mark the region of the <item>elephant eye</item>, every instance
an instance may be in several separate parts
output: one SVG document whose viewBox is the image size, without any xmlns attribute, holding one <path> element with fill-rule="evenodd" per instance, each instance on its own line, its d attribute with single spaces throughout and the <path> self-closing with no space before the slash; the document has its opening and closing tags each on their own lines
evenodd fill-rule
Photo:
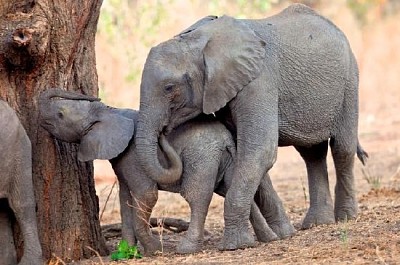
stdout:
<svg viewBox="0 0 400 265">
<path fill-rule="evenodd" d="M 170 92 L 174 89 L 175 85 L 176 84 L 166 84 L 168 85 L 164 86 L 164 90 L 167 92 Z"/>
<path fill-rule="evenodd" d="M 57 115 L 61 120 L 62 118 L 63 120 L 64 116 L 62 112 L 58 112 Z"/>
</svg>

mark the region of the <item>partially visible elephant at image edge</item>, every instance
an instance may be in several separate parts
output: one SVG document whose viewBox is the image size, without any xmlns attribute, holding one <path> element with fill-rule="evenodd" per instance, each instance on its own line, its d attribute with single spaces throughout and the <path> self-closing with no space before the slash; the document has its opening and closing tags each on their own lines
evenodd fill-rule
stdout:
<svg viewBox="0 0 400 265">
<path fill-rule="evenodd" d="M 32 179 L 32 164 L 31 143 L 27 135 L 14 110 L 4 101 L 0 100 L 0 197 L 2 208 L 0 214 L 0 234 L 1 238 L 0 251 L 1 255 L 0 260 L 8 265 L 17 264 L 15 248 L 11 224 L 14 216 L 20 228 L 23 241 L 23 254 L 19 263 L 21 265 L 38 265 L 43 264 L 42 252 L 37 230 L 36 207 Z"/>
<path fill-rule="evenodd" d="M 138 114 L 135 110 L 113 108 L 103 104 L 96 98 L 58 89 L 50 89 L 40 95 L 39 105 L 41 125 L 55 137 L 63 141 L 79 143 L 78 159 L 82 161 L 97 159 L 109 159 L 119 180 L 122 229 L 122 238 L 134 244 L 137 238 L 143 246 L 146 254 L 151 254 L 161 250 L 161 242 L 152 236 L 148 222 L 153 208 L 158 198 L 157 191 L 162 190 L 180 193 L 190 205 L 191 217 L 188 231 L 177 247 L 178 253 L 192 253 L 202 250 L 204 224 L 213 192 L 224 196 L 230 185 L 231 172 L 236 151 L 234 142 L 230 133 L 221 123 L 208 117 L 189 122 L 170 133 L 167 138 L 160 142 L 162 151 L 158 149 L 158 157 L 171 178 L 175 178 L 176 182 L 169 184 L 156 179 L 151 179 L 143 170 L 137 159 L 137 150 L 133 141 Z M 286 214 L 282 203 L 266 177 L 260 182 L 260 187 L 269 187 L 273 192 L 266 194 L 259 194 L 257 204 L 253 202 L 250 218 L 258 241 L 267 242 L 291 236 L 295 231 Z"/>
<path fill-rule="evenodd" d="M 227 126 L 235 137 L 237 149 L 231 187 L 226 196 L 224 207 L 224 228 L 223 248 L 228 250 L 247 247 L 255 244 L 247 225 L 251 203 L 261 180 L 273 165 L 276 159 L 278 146 L 294 146 L 305 161 L 309 183 L 310 207 L 302 223 L 302 228 L 309 228 L 315 225 L 333 223 L 337 220 L 350 220 L 357 216 L 358 208 L 355 194 L 353 169 L 355 153 L 364 164 L 367 154 L 358 143 L 358 66 L 346 37 L 332 22 L 304 5 L 294 4 L 275 15 L 264 19 L 237 19 L 227 16 L 218 17 L 210 16 L 203 18 L 174 37 L 152 48 L 146 60 L 143 70 L 140 91 L 140 106 L 137 131 L 135 140 L 138 151 L 138 158 L 149 175 L 173 182 L 158 161 L 157 148 L 160 135 L 201 114 L 213 114 Z M 326 159 L 329 144 L 336 171 L 335 203 L 330 196 Z M 261 192 L 267 194 L 273 192 L 267 188 Z"/>
</svg>

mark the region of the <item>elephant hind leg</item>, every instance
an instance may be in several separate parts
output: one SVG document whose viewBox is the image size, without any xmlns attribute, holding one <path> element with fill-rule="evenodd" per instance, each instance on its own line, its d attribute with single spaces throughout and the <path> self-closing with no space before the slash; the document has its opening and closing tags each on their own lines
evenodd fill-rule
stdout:
<svg viewBox="0 0 400 265">
<path fill-rule="evenodd" d="M 355 80 L 352 85 L 350 84 L 344 96 L 343 111 L 339 117 L 335 132 L 331 138 L 330 145 L 336 173 L 335 200 L 334 210 L 336 221 L 348 220 L 356 218 L 358 212 L 354 184 L 354 159 L 358 146 L 358 132 L 357 128 L 358 124 L 358 106 L 354 103 L 357 103 L 357 92 L 358 82 Z M 362 158 L 365 158 L 365 150 L 363 153 L 360 149 L 358 150 Z"/>
<path fill-rule="evenodd" d="M 262 179 L 255 195 L 254 200 L 257 206 L 264 217 L 269 226 L 276 235 L 281 239 L 286 238 L 291 236 L 296 232 L 288 217 L 283 206 L 283 204 L 278 195 L 273 187 L 270 177 L 267 172 Z M 252 212 L 254 207 L 252 205 Z"/>
<path fill-rule="evenodd" d="M 332 198 L 330 193 L 326 159 L 328 144 L 328 140 L 321 143 L 310 147 L 303 147 L 297 146 L 295 147 L 302 157 L 305 162 L 307 170 L 309 188 L 310 202 L 310 207 L 302 223 L 302 229 L 307 229 L 313 226 L 323 224 L 329 224 L 335 222 Z"/>
<path fill-rule="evenodd" d="M 193 253 L 201 251 L 203 244 L 204 228 L 209 205 L 210 205 L 213 193 L 211 189 L 208 193 L 201 193 L 204 195 L 200 198 L 192 198 L 188 199 L 186 195 L 185 198 L 189 204 L 191 212 L 190 224 L 187 231 L 185 236 L 179 243 L 177 247 L 177 252 L 182 254 Z"/>
<path fill-rule="evenodd" d="M 257 238 L 259 242 L 268 242 L 278 240 L 279 238 L 277 235 L 270 227 L 267 223 L 264 217 L 261 213 L 258 207 L 255 202 L 252 202 L 250 216 L 250 220 Z"/>
<path fill-rule="evenodd" d="M 197 167 L 189 167 L 190 163 L 186 163 L 185 172 L 186 172 L 181 185 L 181 195 L 188 203 L 190 207 L 191 213 L 190 223 L 186 234 L 177 247 L 177 253 L 194 253 L 200 251 L 203 245 L 204 228 L 209 206 L 211 202 L 214 190 L 213 183 L 216 183 L 216 177 L 217 179 L 219 165 L 218 152 L 207 157 L 203 156 L 192 156 L 200 159 Z"/>
<path fill-rule="evenodd" d="M 42 257 L 42 252 L 41 247 L 38 236 L 37 227 L 35 207 L 33 203 L 26 204 L 17 202 L 13 198 L 9 198 L 9 203 L 15 215 L 16 220 L 20 227 L 24 242 L 24 251 L 23 255 L 19 264 L 40 264 L 43 262 Z"/>
<path fill-rule="evenodd" d="M 0 249 L 0 256 L 4 264 L 16 264 L 17 262 L 15 246 L 13 236 L 12 226 L 12 222 L 13 214 L 8 204 L 6 199 L 0 199 L 0 237 L 3 243 Z"/>
<path fill-rule="evenodd" d="M 357 148 L 355 144 L 349 144 L 339 139 L 332 139 L 330 143 L 332 155 L 335 167 L 336 173 L 335 200 L 334 208 L 335 216 L 336 221 L 344 221 L 356 218 L 358 209 L 354 186 L 354 175 L 353 171 L 354 165 L 354 158 Z"/>
</svg>

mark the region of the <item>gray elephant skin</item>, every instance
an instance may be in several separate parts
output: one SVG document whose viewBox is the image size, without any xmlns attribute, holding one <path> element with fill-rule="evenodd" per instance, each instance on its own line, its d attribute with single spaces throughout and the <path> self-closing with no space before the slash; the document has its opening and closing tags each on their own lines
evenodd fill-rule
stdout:
<svg viewBox="0 0 400 265">
<path fill-rule="evenodd" d="M 182 175 L 175 183 L 166 184 L 150 178 L 146 174 L 137 159 L 137 151 L 133 140 L 138 114 L 135 110 L 112 108 L 100 102 L 95 98 L 72 92 L 55 89 L 51 89 L 42 94 L 39 101 L 41 125 L 54 136 L 63 141 L 79 143 L 78 159 L 82 161 L 97 159 L 109 159 L 118 178 L 120 186 L 120 197 L 122 228 L 122 237 L 134 245 L 137 238 L 143 246 L 146 254 L 152 254 L 161 249 L 160 241 L 151 234 L 148 221 L 158 196 L 158 190 L 162 190 L 180 193 L 189 204 L 191 211 L 191 219 L 188 231 L 177 247 L 177 251 L 181 253 L 192 253 L 200 250 L 202 246 L 204 224 L 213 191 L 224 196 L 230 184 L 231 172 L 236 151 L 232 136 L 223 124 L 208 117 L 189 122 L 172 131 L 167 138 L 161 137 L 160 145 L 162 150 L 158 149 L 158 155 L 163 167 L 173 171 L 172 175 Z M 272 192 L 266 196 L 260 194 L 258 207 L 253 201 L 250 218 L 255 233 L 259 241 L 266 242 L 289 236 L 295 231 L 283 208 L 282 203 L 276 193 Z M 271 183 L 265 177 L 260 184 L 265 186 L 274 191 Z M 278 215 L 270 217 L 271 213 L 261 211 L 273 208 Z M 290 234 L 280 234 L 281 230 L 290 231 Z M 267 224 L 265 216 L 272 222 Z"/>
<path fill-rule="evenodd" d="M 38 236 L 36 214 L 36 204 L 34 194 L 32 179 L 32 171 L 31 144 L 27 135 L 14 110 L 4 101 L 0 100 L 0 198 L 1 202 L 0 217 L 0 235 L 2 243 L 0 244 L 1 264 L 13 265 L 17 263 L 15 246 L 14 245 L 12 227 L 11 223 L 14 218 L 19 225 L 24 243 L 24 250 L 19 265 L 36 265 L 43 264 L 42 253 L 41 247 Z"/>
<path fill-rule="evenodd" d="M 237 150 L 231 188 L 227 191 L 224 207 L 225 228 L 223 242 L 223 249 L 235 249 L 248 246 L 254 243 L 246 224 L 250 211 L 250 205 L 261 179 L 273 165 L 276 159 L 278 146 L 294 146 L 304 160 L 307 168 L 310 194 L 310 207 L 303 221 L 303 229 L 315 225 L 333 223 L 337 220 L 348 220 L 357 217 L 357 204 L 355 195 L 353 170 L 355 153 L 363 163 L 367 156 L 358 143 L 358 66 L 345 35 L 331 22 L 304 5 L 294 4 L 275 15 L 264 19 L 236 19 L 228 16 L 203 18 L 173 38 L 152 48 L 145 63 L 140 87 L 140 106 L 136 139 L 138 158 L 148 174 L 156 178 L 168 177 L 157 160 L 157 146 L 160 133 L 167 133 L 177 126 L 203 113 L 216 115 L 231 131 L 235 138 Z M 335 200 L 334 205 L 330 194 L 326 161 L 328 143 L 330 146 L 336 172 Z M 267 195 L 272 190 L 263 190 Z"/>
</svg>

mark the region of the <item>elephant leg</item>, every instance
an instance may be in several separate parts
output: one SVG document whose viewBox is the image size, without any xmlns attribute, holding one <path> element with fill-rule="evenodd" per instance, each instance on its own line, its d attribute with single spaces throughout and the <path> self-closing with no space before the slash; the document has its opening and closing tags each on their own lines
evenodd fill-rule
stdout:
<svg viewBox="0 0 400 265">
<path fill-rule="evenodd" d="M 199 194 L 197 189 L 196 192 L 189 192 L 183 195 L 189 204 L 191 210 L 191 214 L 190 223 L 186 235 L 179 243 L 177 247 L 177 253 L 190 253 L 199 252 L 201 249 L 203 244 L 204 230 L 205 222 L 208 211 L 209 206 L 212 198 L 213 193 L 212 186 L 210 185 L 211 189 L 206 190 L 202 190 Z M 206 183 L 208 185 L 211 183 Z"/>
<path fill-rule="evenodd" d="M 0 237 L 3 242 L 0 249 L 0 256 L 2 260 L 3 264 L 8 264 L 12 265 L 17 264 L 17 260 L 15 246 L 14 242 L 13 235 L 11 220 L 13 214 L 11 210 L 8 205 L 7 201 L 5 199 L 1 199 L 0 202 Z"/>
<path fill-rule="evenodd" d="M 265 216 L 268 217 L 271 210 L 275 206 L 271 204 L 266 204 L 267 202 L 269 203 L 270 201 L 266 199 L 269 196 L 263 196 L 263 194 L 259 194 L 260 192 L 267 191 L 264 186 L 264 189 L 260 188 L 262 184 L 261 183 L 255 197 L 259 196 L 257 197 L 262 202 L 257 204 L 254 200 L 251 204 L 250 221 L 257 238 L 261 242 L 268 242 L 278 240 L 279 236 L 273 231 L 267 222 Z M 225 177 L 223 182 L 218 186 L 215 192 L 221 196 L 226 197 L 227 190 L 228 190 L 231 184 L 231 179 L 229 179 L 229 175 L 231 178 L 231 174 L 232 173 L 228 172 L 226 177 Z M 259 205 L 264 208 L 261 208 L 268 214 L 263 215 L 260 210 Z M 294 233 L 294 227 L 289 223 L 292 228 Z M 275 217 L 275 214 L 270 215 Z M 259 198 L 263 198 L 262 200 Z"/>
<path fill-rule="evenodd" d="M 184 167 L 181 188 L 181 195 L 189 204 L 191 211 L 191 217 L 190 222 L 186 236 L 182 239 L 177 247 L 177 253 L 193 253 L 201 250 L 203 243 L 205 221 L 213 194 L 220 164 L 222 153 L 220 149 L 210 144 L 207 147 L 205 143 L 205 149 L 201 149 L 199 153 L 182 154 Z M 207 149 L 207 153 L 203 151 Z"/>
<path fill-rule="evenodd" d="M 286 238 L 292 236 L 295 232 L 295 230 L 289 219 L 283 206 L 283 204 L 278 195 L 273 187 L 268 171 L 262 179 L 256 193 L 254 197 L 255 202 L 268 224 L 276 235 L 281 239 Z"/>
<path fill-rule="evenodd" d="M 325 141 L 321 143 L 310 147 L 301 147 L 297 146 L 295 147 L 304 160 L 307 168 L 308 181 L 309 185 L 310 203 L 310 207 L 302 223 L 302 229 L 308 229 L 315 225 L 326 224 L 330 224 L 335 222 L 333 208 L 333 204 L 329 188 L 329 184 L 326 160 L 328 141 Z"/>
<path fill-rule="evenodd" d="M 345 221 L 355 219 L 357 215 L 358 209 L 355 191 L 354 186 L 354 175 L 353 171 L 354 165 L 354 158 L 356 151 L 356 140 L 354 144 L 350 144 L 339 139 L 335 138 L 330 141 L 332 155 L 336 172 L 335 201 L 334 209 L 335 217 L 336 221 Z"/>
<path fill-rule="evenodd" d="M 357 203 L 354 185 L 354 158 L 357 150 L 358 136 L 357 137 L 358 132 L 357 128 L 358 124 L 358 107 L 357 103 L 358 93 L 358 79 L 353 79 L 346 90 L 346 94 L 344 96 L 343 111 L 338 119 L 339 123 L 336 127 L 337 131 L 334 134 L 330 141 L 330 145 L 336 173 L 335 200 L 334 209 L 336 221 L 344 221 L 356 218 L 358 211 Z"/>
<path fill-rule="evenodd" d="M 267 223 L 264 217 L 261 213 L 260 210 L 255 202 L 252 202 L 251 207 L 250 220 L 257 238 L 259 242 L 267 242 L 274 241 L 279 239 L 278 235 L 273 231 Z"/>
<path fill-rule="evenodd" d="M 36 217 L 35 206 L 32 202 L 26 202 L 26 199 L 24 199 L 25 202 L 21 203 L 20 198 L 10 197 L 9 202 L 10 206 L 14 212 L 17 221 L 20 227 L 24 242 L 24 248 L 23 255 L 18 265 L 37 264 L 43 264 L 41 246 L 38 237 Z M 32 193 L 32 197 L 26 197 L 29 198 L 34 198 Z M 25 195 L 28 193 L 20 193 Z"/>
<path fill-rule="evenodd" d="M 126 183 L 124 179 L 119 179 L 119 191 L 120 209 L 122 228 L 122 239 L 124 239 L 128 241 L 130 245 L 135 245 L 138 243 L 137 242 L 134 231 L 134 226 L 133 222 L 134 220 L 133 216 L 132 201 L 132 196 L 131 196 L 129 188 Z"/>
<path fill-rule="evenodd" d="M 265 174 L 272 166 L 276 159 L 278 142 L 278 96 L 276 87 L 272 86 L 265 86 L 269 83 L 263 74 L 262 76 L 253 81 L 240 91 L 236 98 L 229 103 L 233 121 L 236 126 L 237 138 L 237 154 L 235 160 L 231 187 L 228 191 L 225 199 L 224 210 L 225 229 L 222 248 L 226 250 L 232 250 L 254 246 L 255 243 L 254 238 L 249 228 L 248 222 L 250 215 L 251 203 L 253 199 L 262 178 Z"/>
<path fill-rule="evenodd" d="M 149 189 L 145 189 L 141 187 L 136 190 L 138 191 L 133 191 L 132 197 L 133 199 L 132 203 L 133 211 L 133 222 L 135 229 L 135 234 L 138 240 L 140 241 L 144 248 L 144 252 L 146 255 L 150 255 L 154 254 L 158 251 L 162 251 L 162 246 L 160 240 L 153 236 L 150 227 L 150 223 L 149 223 L 152 210 L 156 203 L 158 198 L 158 191 L 156 187 Z"/>
<path fill-rule="evenodd" d="M 36 212 L 36 205 L 31 174 L 31 158 L 30 153 L 21 158 L 21 164 L 16 164 L 14 175 L 15 177 L 11 187 L 11 192 L 8 198 L 8 202 L 10 207 L 13 211 L 17 222 L 20 228 L 24 243 L 23 249 L 23 254 L 19 263 L 19 265 L 36 264 L 42 264 L 43 262 L 41 245 L 39 239 Z"/>
</svg>

